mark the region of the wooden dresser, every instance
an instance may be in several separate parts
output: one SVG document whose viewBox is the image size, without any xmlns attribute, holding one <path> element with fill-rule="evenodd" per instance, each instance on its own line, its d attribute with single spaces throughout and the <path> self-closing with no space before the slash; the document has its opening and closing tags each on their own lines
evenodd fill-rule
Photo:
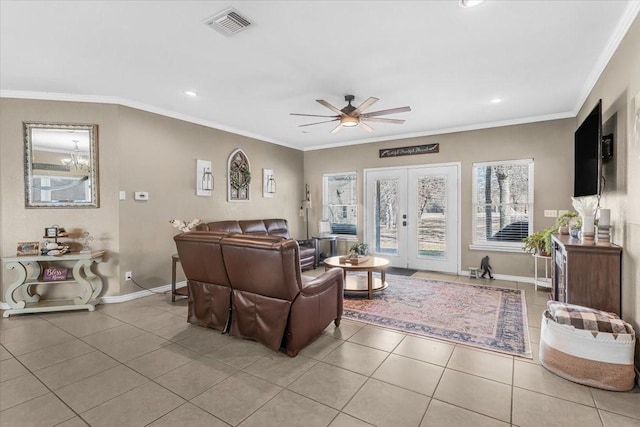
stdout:
<svg viewBox="0 0 640 427">
<path fill-rule="evenodd" d="M 621 258 L 622 248 L 613 244 L 609 246 L 583 245 L 581 241 L 566 235 L 552 235 L 552 298 L 557 301 L 580 305 L 621 315 Z"/>
</svg>

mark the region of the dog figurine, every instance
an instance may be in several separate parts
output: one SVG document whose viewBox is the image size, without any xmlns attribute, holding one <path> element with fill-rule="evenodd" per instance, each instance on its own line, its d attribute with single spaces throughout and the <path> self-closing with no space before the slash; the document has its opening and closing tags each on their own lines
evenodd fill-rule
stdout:
<svg viewBox="0 0 640 427">
<path fill-rule="evenodd" d="M 491 273 L 492 268 L 489 263 L 489 256 L 486 256 L 482 258 L 480 268 L 481 268 L 483 272 L 481 276 L 481 278 L 485 278 L 485 275 L 488 274 L 490 279 L 494 279 Z"/>
<path fill-rule="evenodd" d="M 183 232 L 187 232 L 191 230 L 201 223 L 201 219 L 194 219 L 188 223 L 184 221 L 178 219 L 174 219 L 169 221 L 173 226 Z"/>
</svg>

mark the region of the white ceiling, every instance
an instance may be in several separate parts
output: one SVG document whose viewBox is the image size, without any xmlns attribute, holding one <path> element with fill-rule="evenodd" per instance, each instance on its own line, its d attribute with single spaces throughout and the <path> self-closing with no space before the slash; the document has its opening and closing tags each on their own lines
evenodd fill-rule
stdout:
<svg viewBox="0 0 640 427">
<path fill-rule="evenodd" d="M 638 1 L 488 1 L 474 9 L 459 8 L 457 0 L 433 1 L 0 1 L 0 94 L 5 97 L 83 100 L 118 103 L 305 150 L 326 147 L 574 116 L 639 10 Z M 410 105 L 413 111 L 385 117 L 407 119 L 403 125 L 372 123 L 373 135 L 354 127 L 330 135 L 334 122 L 299 129 L 299 125 L 315 119 L 293 116 L 288 113 L 333 114 L 314 100 L 323 99 L 342 109 L 345 94 L 354 94 L 356 106 L 371 95 L 380 99 L 369 111 Z M 231 38 L 220 34 L 201 22 L 228 7 L 234 7 L 254 24 Z M 185 96 L 184 90 L 197 91 L 198 97 Z M 489 101 L 495 97 L 504 98 L 498 105 Z"/>
</svg>

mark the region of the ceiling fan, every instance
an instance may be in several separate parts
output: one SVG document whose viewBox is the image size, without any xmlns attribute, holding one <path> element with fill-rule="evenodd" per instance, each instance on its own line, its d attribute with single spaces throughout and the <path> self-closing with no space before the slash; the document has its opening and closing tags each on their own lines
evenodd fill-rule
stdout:
<svg viewBox="0 0 640 427">
<path fill-rule="evenodd" d="M 401 124 L 406 121 L 401 119 L 382 118 L 378 116 L 403 112 L 412 111 L 409 106 L 383 110 L 366 113 L 364 111 L 380 99 L 374 97 L 370 97 L 357 107 L 352 106 L 351 102 L 356 98 L 352 95 L 346 95 L 345 100 L 349 104 L 340 110 L 325 100 L 315 100 L 319 103 L 338 114 L 335 115 L 320 115 L 310 114 L 290 113 L 291 115 L 313 117 L 320 117 L 331 118 L 331 120 L 299 125 L 299 127 L 303 127 L 332 122 L 339 122 L 338 126 L 333 129 L 330 133 L 336 133 L 344 127 L 354 127 L 358 126 L 371 133 L 374 129 L 364 122 L 372 122 Z"/>
</svg>

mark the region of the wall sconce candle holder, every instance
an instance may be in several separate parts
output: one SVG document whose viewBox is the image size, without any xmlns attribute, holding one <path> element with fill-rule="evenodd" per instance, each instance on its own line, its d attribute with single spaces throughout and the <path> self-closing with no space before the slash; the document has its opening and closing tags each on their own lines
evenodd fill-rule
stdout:
<svg viewBox="0 0 640 427">
<path fill-rule="evenodd" d="M 273 170 L 269 169 L 263 169 L 263 197 L 268 198 L 273 198 L 273 196 L 277 191 L 277 184 Z"/>
<path fill-rule="evenodd" d="M 214 181 L 212 173 L 211 161 L 200 160 L 196 160 L 196 195 L 201 196 L 211 196 L 214 186 Z"/>
</svg>

